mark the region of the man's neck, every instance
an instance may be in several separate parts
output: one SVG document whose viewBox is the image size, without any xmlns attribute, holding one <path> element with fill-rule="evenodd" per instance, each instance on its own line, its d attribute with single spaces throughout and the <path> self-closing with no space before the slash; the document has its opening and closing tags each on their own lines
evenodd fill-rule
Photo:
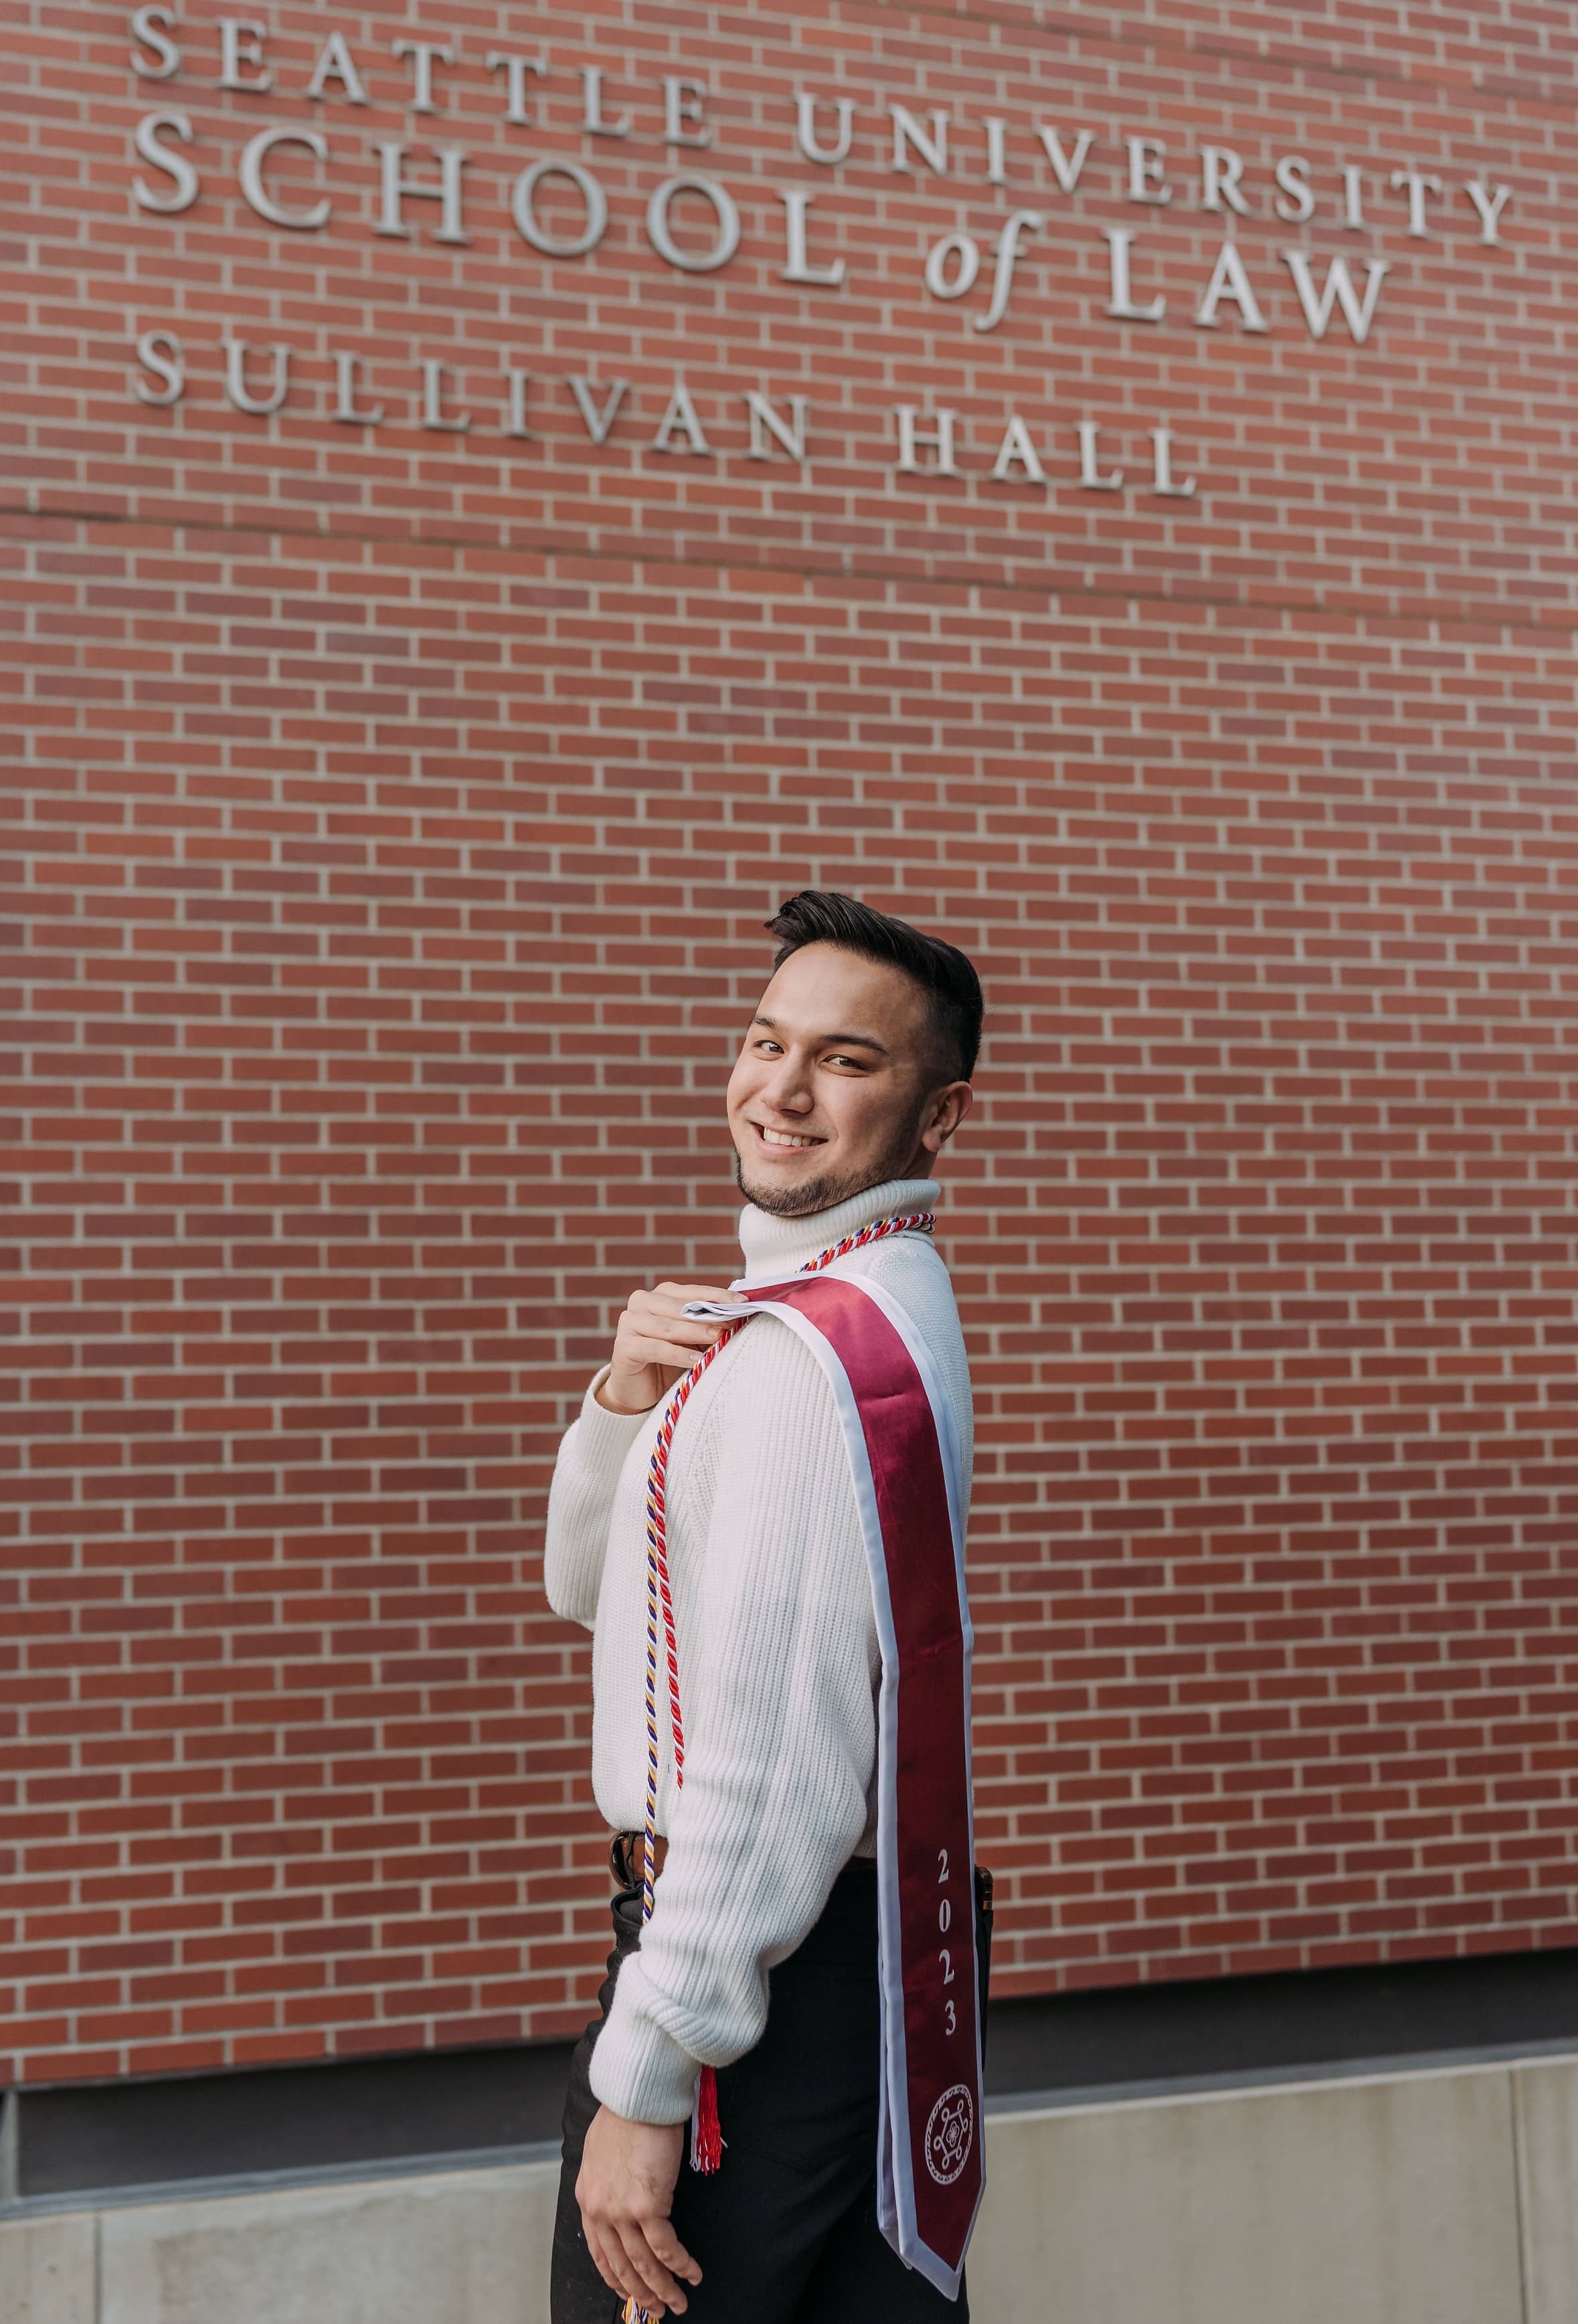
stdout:
<svg viewBox="0 0 1578 2324">
<path fill-rule="evenodd" d="M 743 1280 L 753 1285 L 784 1279 L 826 1250 L 887 1215 L 933 1208 L 939 1192 L 936 1181 L 922 1177 L 885 1180 L 820 1212 L 796 1218 L 776 1217 L 748 1203 L 741 1215 L 740 1237 L 745 1261 Z"/>
</svg>

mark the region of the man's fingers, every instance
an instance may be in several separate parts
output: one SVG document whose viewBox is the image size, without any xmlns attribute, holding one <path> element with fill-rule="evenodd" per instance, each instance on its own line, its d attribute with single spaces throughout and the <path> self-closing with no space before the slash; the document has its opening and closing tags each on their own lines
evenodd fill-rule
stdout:
<svg viewBox="0 0 1578 2324">
<path fill-rule="evenodd" d="M 719 1338 L 725 1326 L 717 1321 L 685 1316 L 682 1307 L 692 1299 L 724 1300 L 727 1292 L 715 1286 L 666 1282 L 654 1291 L 638 1290 L 631 1296 L 615 1333 L 607 1397 L 600 1393 L 597 1400 L 612 1410 L 645 1411 L 673 1386 Z"/>
<path fill-rule="evenodd" d="M 647 1341 L 683 1343 L 693 1348 L 706 1346 L 724 1328 L 720 1321 L 687 1317 L 678 1313 L 650 1312 L 627 1317 L 619 1337 L 626 1347 Z"/>
<path fill-rule="evenodd" d="M 583 2227 L 592 2258 L 604 2282 L 623 2296 L 632 2296 L 650 2315 L 661 2316 L 669 2307 L 681 2311 L 685 2303 L 683 2288 L 654 2253 L 651 2242 L 664 2240 L 680 2263 L 680 2271 L 695 2282 L 701 2273 L 664 2220 L 647 2222 L 648 2234 L 637 2220 L 604 2221 L 599 2227 L 583 2214 Z"/>
<path fill-rule="evenodd" d="M 583 2226 L 589 2250 L 599 2273 L 609 2286 L 622 2295 L 627 2296 L 633 2292 L 639 2295 L 637 2281 L 617 2239 L 611 2235 L 605 2240 L 583 2213 Z"/>
<path fill-rule="evenodd" d="M 621 1341 L 616 1350 L 616 1360 L 632 1369 L 649 1366 L 677 1368 L 683 1372 L 688 1370 L 715 1335 L 705 1326 L 698 1326 L 705 1336 L 694 1342 L 645 1334 L 630 1336 Z"/>
<path fill-rule="evenodd" d="M 632 1315 L 656 1320 L 681 1319 L 686 1305 L 697 1303 L 729 1303 L 729 1294 L 715 1288 L 680 1286 L 673 1289 L 634 1295 L 628 1305 Z"/>
<path fill-rule="evenodd" d="M 644 2228 L 656 2223 L 630 2218 L 618 2222 L 619 2232 L 627 2262 L 638 2276 L 637 2294 L 641 2305 L 651 2310 L 654 2307 L 681 2310 L 686 2307 L 684 2290 L 654 2255 Z"/>
<path fill-rule="evenodd" d="M 611 2273 L 604 2255 L 600 2239 L 595 2227 L 583 2212 L 582 2226 L 589 2254 L 597 2271 L 611 2289 L 618 2290 L 617 2281 Z"/>
<path fill-rule="evenodd" d="M 701 2282 L 702 2271 L 679 2240 L 668 2216 L 646 2222 L 647 2239 L 656 2257 L 675 2275 L 683 2277 L 693 2284 Z"/>
</svg>

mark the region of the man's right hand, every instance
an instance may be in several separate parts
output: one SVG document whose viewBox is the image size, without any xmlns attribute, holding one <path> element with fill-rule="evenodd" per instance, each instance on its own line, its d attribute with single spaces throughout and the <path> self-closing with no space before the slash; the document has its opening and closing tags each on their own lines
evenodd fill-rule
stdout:
<svg viewBox="0 0 1578 2324">
<path fill-rule="evenodd" d="M 649 1290 L 633 1291 L 619 1321 L 608 1376 L 596 1389 L 596 1401 L 605 1409 L 628 1416 L 651 1410 L 687 1371 L 725 1327 L 722 1323 L 686 1317 L 681 1311 L 688 1301 L 725 1301 L 730 1296 L 725 1286 L 664 1282 Z"/>
</svg>

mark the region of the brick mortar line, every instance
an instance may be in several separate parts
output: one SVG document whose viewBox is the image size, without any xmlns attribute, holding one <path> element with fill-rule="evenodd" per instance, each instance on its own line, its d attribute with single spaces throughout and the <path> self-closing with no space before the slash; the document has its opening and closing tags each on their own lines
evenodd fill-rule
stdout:
<svg viewBox="0 0 1578 2324">
<path fill-rule="evenodd" d="M 800 583 L 818 580 L 945 591 L 964 589 L 1076 611 L 1080 606 L 1135 604 L 1188 611 L 1199 607 L 1351 622 L 1358 627 L 1398 623 L 1426 633 L 1455 627 L 1492 628 L 1509 644 L 1517 634 L 1571 641 L 1578 632 L 1578 601 L 1536 614 L 1465 603 L 1417 613 L 1389 607 L 1332 607 L 1311 596 L 1284 599 L 1269 608 L 1250 592 L 1192 590 L 1181 595 L 1135 586 L 1062 587 L 1050 573 L 1045 582 L 1020 582 L 968 572 L 944 572 L 918 576 L 909 568 L 814 563 L 802 566 L 730 556 L 678 556 L 655 549 L 596 549 L 568 540 L 546 548 L 437 534 L 420 538 L 339 529 L 330 531 L 283 523 L 225 525 L 197 517 L 159 518 L 108 511 L 63 512 L 0 502 L 0 527 L 14 519 L 22 527 L 106 528 L 227 540 L 300 541 L 320 549 L 340 543 L 382 551 L 408 550 L 419 560 L 439 549 L 458 557 L 528 558 L 556 564 L 569 560 L 624 569 L 757 575 Z M 367 573 L 370 598 L 377 600 L 377 568 Z M 0 535 L 25 545 L 32 536 L 20 530 Z"/>
<path fill-rule="evenodd" d="M 1031 44 L 1058 40 L 1132 57 L 1137 47 L 1158 59 L 1172 56 L 1201 58 L 1267 75 L 1296 76 L 1312 73 L 1392 90 L 1427 91 L 1442 103 L 1462 98 L 1463 88 L 1436 60 L 1426 68 L 1428 78 L 1397 71 L 1379 51 L 1365 51 L 1365 62 L 1352 64 L 1315 52 L 1284 55 L 1234 45 L 1225 29 L 1213 35 L 1181 33 L 1141 15 L 1129 20 L 1139 28 L 1137 41 L 1109 28 L 1105 22 L 1061 19 L 1056 23 L 1027 22 L 989 13 L 974 16 L 967 6 L 947 7 L 939 0 L 863 0 L 864 7 L 878 17 L 891 14 L 934 19 L 958 25 L 961 41 L 980 23 Z M 1469 84 L 1474 98 L 1515 103 L 1520 95 L 1543 105 L 1556 105 L 1565 73 L 1560 59 L 1547 51 L 1535 68 L 1485 64 L 1470 69 L 1521 82 L 1536 75 L 1547 85 L 1544 91 L 1494 86 L 1491 80 L 1476 78 Z M 1334 49 L 1342 45 L 1343 27 L 1333 24 L 1326 27 Z"/>
<path fill-rule="evenodd" d="M 1017 18 L 985 9 L 976 14 L 965 0 L 951 7 L 940 0 L 854 0 L 854 5 L 830 11 L 832 24 L 858 23 L 863 17 L 934 20 L 956 26 L 961 42 L 970 40 L 977 25 L 985 25 L 1026 42 L 1064 41 L 1131 57 L 1137 46 L 1153 54 L 1210 58 L 1213 62 L 1284 73 L 1316 72 L 1352 81 L 1375 83 L 1389 88 L 1428 89 L 1445 98 L 1460 98 L 1463 88 L 1437 59 L 1418 78 L 1396 69 L 1380 51 L 1361 51 L 1365 62 L 1352 64 L 1313 51 L 1283 56 L 1261 47 L 1237 46 L 1225 28 L 1195 33 L 1165 25 L 1139 11 L 1122 17 L 1130 32 L 1113 30 L 1105 19 L 1077 19 L 1060 10 L 1054 20 L 1038 19 L 1028 6 Z M 1549 85 L 1538 102 L 1556 104 L 1568 70 L 1558 55 L 1545 50 L 1533 68 L 1484 63 L 1470 69 L 1522 81 L 1537 75 Z M 1469 83 L 1473 97 L 1511 98 L 1534 92 L 1494 88 L 1477 78 Z M 1343 25 L 1327 21 L 1323 27 L 1334 51 L 1343 46 Z M 786 8 L 780 18 L 792 40 L 795 21 Z M 748 10 L 741 22 L 761 21 Z"/>
</svg>

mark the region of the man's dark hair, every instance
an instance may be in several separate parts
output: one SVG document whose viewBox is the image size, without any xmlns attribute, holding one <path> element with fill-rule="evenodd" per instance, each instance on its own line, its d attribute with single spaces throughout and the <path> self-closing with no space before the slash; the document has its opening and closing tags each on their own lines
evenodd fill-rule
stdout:
<svg viewBox="0 0 1578 2324">
<path fill-rule="evenodd" d="M 799 949 L 813 943 L 826 943 L 863 957 L 899 966 L 927 993 L 939 1063 L 951 1078 L 971 1079 L 978 1053 L 983 1010 L 982 991 L 974 966 L 961 950 L 840 892 L 804 890 L 788 899 L 765 926 L 780 943 L 772 963 L 775 969 Z"/>
</svg>

